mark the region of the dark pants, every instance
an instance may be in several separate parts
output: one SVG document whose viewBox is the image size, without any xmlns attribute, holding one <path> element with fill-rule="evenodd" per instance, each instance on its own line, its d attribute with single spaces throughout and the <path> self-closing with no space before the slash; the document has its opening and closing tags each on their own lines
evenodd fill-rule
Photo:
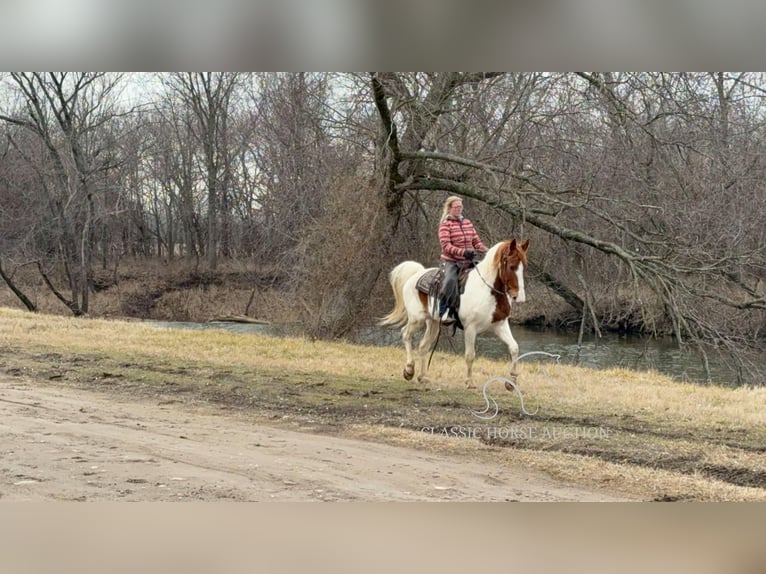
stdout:
<svg viewBox="0 0 766 574">
<path fill-rule="evenodd" d="M 459 294 L 458 277 L 461 265 L 459 263 L 450 261 L 442 261 L 441 264 L 444 270 L 444 274 L 440 294 L 440 315 L 443 315 L 447 308 L 457 311 L 459 307 Z"/>
</svg>

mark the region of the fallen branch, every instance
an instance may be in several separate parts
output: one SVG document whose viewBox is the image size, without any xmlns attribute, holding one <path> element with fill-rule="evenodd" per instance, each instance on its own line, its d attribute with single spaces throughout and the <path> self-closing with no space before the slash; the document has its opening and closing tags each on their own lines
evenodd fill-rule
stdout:
<svg viewBox="0 0 766 574">
<path fill-rule="evenodd" d="M 229 322 L 238 323 L 259 324 L 270 325 L 271 322 L 263 320 L 256 319 L 241 315 L 225 315 L 227 316 L 216 317 L 212 318 L 207 321 L 208 323 L 213 322 Z"/>
</svg>

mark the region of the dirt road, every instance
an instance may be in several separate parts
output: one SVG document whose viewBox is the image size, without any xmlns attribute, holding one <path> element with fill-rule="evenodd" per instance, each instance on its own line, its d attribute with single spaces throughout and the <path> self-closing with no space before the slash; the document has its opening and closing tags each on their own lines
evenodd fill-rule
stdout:
<svg viewBox="0 0 766 574">
<path fill-rule="evenodd" d="M 0 377 L 0 500 L 164 501 L 185 500 L 286 501 L 580 501 L 619 500 L 607 493 L 561 484 L 526 469 L 479 463 L 402 447 L 294 431 L 262 425 L 214 407 L 127 400 L 122 397 L 45 384 L 19 377 Z"/>
</svg>

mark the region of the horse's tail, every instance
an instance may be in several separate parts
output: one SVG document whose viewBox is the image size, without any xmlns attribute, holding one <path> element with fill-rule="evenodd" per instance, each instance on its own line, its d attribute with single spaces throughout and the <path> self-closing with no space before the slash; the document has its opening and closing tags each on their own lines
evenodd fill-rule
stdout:
<svg viewBox="0 0 766 574">
<path fill-rule="evenodd" d="M 407 312 L 404 298 L 403 287 L 406 281 L 412 276 L 425 270 L 423 265 L 414 261 L 405 261 L 396 266 L 390 273 L 389 278 L 395 298 L 395 304 L 393 310 L 386 316 L 380 319 L 379 324 L 384 325 L 403 324 L 407 319 Z"/>
</svg>

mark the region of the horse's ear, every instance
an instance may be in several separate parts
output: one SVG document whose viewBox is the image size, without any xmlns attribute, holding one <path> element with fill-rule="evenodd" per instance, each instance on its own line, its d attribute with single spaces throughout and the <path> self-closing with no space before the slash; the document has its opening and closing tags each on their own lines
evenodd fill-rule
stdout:
<svg viewBox="0 0 766 574">
<path fill-rule="evenodd" d="M 525 252 L 527 251 L 529 245 L 529 241 L 528 239 L 520 246 L 522 251 Z"/>
<path fill-rule="evenodd" d="M 511 252 L 515 251 L 517 246 L 517 242 L 515 238 L 511 240 L 509 247 L 509 252 Z"/>
</svg>

